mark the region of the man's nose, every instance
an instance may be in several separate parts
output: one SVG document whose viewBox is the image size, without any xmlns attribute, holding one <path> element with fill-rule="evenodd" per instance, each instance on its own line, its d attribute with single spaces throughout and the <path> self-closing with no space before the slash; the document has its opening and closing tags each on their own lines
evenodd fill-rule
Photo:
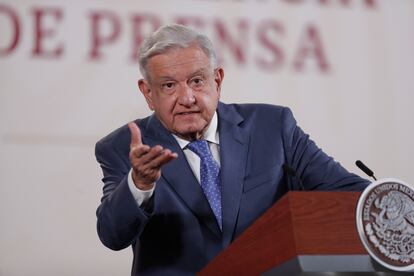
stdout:
<svg viewBox="0 0 414 276">
<path fill-rule="evenodd" d="M 193 105 L 196 101 L 194 92 L 185 82 L 179 89 L 178 98 L 178 102 L 183 105 L 185 106 L 189 106 Z"/>
</svg>

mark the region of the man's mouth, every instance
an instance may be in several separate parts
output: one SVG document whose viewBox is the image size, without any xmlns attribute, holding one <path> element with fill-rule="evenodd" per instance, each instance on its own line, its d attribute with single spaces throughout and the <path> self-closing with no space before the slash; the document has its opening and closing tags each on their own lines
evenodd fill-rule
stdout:
<svg viewBox="0 0 414 276">
<path fill-rule="evenodd" d="M 178 115 L 188 115 L 192 114 L 199 113 L 198 111 L 188 111 L 184 112 L 180 112 L 176 114 Z"/>
</svg>

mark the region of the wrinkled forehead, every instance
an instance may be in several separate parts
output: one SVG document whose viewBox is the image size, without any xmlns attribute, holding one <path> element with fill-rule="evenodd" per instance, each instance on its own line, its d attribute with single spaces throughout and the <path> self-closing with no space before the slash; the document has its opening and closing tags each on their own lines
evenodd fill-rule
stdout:
<svg viewBox="0 0 414 276">
<path fill-rule="evenodd" d="M 151 79 L 156 79 L 162 77 L 181 78 L 186 77 L 196 72 L 200 71 L 204 71 L 208 72 L 212 70 L 210 61 L 206 54 L 198 47 L 192 46 L 193 47 L 181 48 L 177 48 L 171 49 L 164 53 L 158 54 L 151 57 L 148 61 L 147 67 L 149 75 Z"/>
</svg>

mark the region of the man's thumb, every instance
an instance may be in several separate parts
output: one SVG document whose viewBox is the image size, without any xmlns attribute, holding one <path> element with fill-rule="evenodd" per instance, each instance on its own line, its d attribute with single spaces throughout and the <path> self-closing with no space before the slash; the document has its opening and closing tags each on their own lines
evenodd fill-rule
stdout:
<svg viewBox="0 0 414 276">
<path fill-rule="evenodd" d="M 141 145 L 142 143 L 141 137 L 141 133 L 139 128 L 136 123 L 132 122 L 130 122 L 129 124 L 128 122 L 128 127 L 131 133 L 131 142 L 130 146 L 132 147 L 137 145 Z"/>
</svg>

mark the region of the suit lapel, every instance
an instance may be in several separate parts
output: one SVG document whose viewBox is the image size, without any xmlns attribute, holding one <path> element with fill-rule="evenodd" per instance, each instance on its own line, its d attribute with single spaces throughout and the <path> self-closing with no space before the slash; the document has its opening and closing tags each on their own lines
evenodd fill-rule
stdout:
<svg viewBox="0 0 414 276">
<path fill-rule="evenodd" d="M 222 199 L 223 229 L 223 245 L 226 246 L 231 242 L 238 215 L 246 167 L 249 138 L 249 134 L 238 125 L 244 120 L 236 111 L 220 103 L 219 108 L 219 124 L 221 171 Z"/>
<path fill-rule="evenodd" d="M 162 176 L 166 181 L 178 195 L 196 215 L 210 230 L 220 238 L 222 235 L 214 215 L 200 185 L 197 180 L 192 171 L 182 150 L 174 138 L 153 114 L 150 118 L 146 126 L 146 130 L 144 136 L 144 142 L 149 145 L 154 146 L 158 144 L 175 152 L 178 154 L 178 158 L 170 162 L 162 167 Z"/>
</svg>

